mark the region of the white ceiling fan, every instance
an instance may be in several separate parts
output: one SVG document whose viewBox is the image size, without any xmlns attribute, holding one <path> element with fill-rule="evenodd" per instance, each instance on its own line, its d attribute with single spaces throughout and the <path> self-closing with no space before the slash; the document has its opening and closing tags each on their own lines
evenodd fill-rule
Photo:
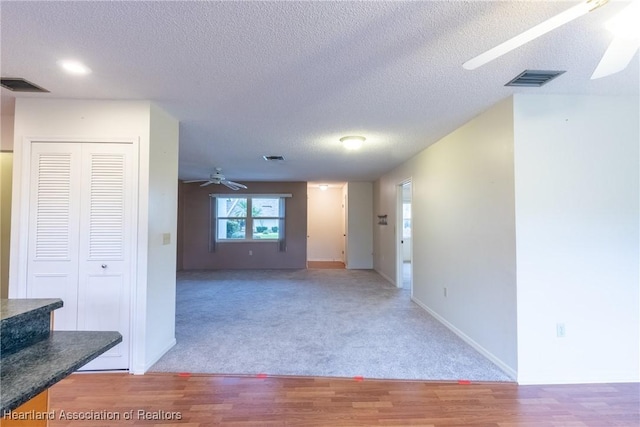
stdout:
<svg viewBox="0 0 640 427">
<path fill-rule="evenodd" d="M 199 186 L 203 187 L 212 184 L 220 184 L 224 185 L 232 190 L 247 189 L 247 186 L 236 182 L 227 180 L 224 175 L 222 175 L 222 168 L 215 168 L 215 173 L 210 175 L 209 179 L 197 180 L 193 180 L 183 181 L 186 183 L 204 182 Z"/>
<path fill-rule="evenodd" d="M 591 77 L 591 80 L 611 75 L 625 69 L 637 52 L 640 44 L 640 0 L 632 0 L 630 4 L 612 19 L 605 24 L 606 28 L 614 34 L 614 38 Z M 578 4 L 485 52 L 462 64 L 465 69 L 473 70 L 559 27 L 608 3 L 610 0 L 586 0 Z"/>
</svg>

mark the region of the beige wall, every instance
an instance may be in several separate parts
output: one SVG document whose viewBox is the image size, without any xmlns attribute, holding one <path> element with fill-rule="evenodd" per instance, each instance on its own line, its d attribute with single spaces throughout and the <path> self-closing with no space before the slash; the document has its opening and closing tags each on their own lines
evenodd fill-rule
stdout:
<svg viewBox="0 0 640 427">
<path fill-rule="evenodd" d="M 177 228 L 182 231 L 181 242 L 181 262 L 184 270 L 203 269 L 293 269 L 306 268 L 307 252 L 307 182 L 243 182 L 248 186 L 247 190 L 233 191 L 222 185 L 212 185 L 201 188 L 198 183 L 187 184 L 179 183 L 182 222 Z M 293 196 L 286 199 L 286 234 L 287 248 L 286 252 L 279 252 L 277 242 L 239 242 L 219 243 L 215 252 L 209 252 L 210 206 L 210 193 L 249 194 L 276 194 L 289 193 Z"/>
<path fill-rule="evenodd" d="M 14 118 L 13 111 L 3 111 L 1 116 L 0 131 L 0 298 L 8 298 L 10 239 L 11 229 L 11 196 L 12 188 L 13 148 Z"/>
<path fill-rule="evenodd" d="M 11 203 L 12 163 L 13 153 L 9 152 L 0 152 L 0 286 L 0 298 L 8 298 L 9 260 L 11 222 Z"/>
<path fill-rule="evenodd" d="M 374 187 L 374 213 L 388 215 L 388 226 L 374 226 L 374 268 L 391 281 L 396 282 L 396 236 L 398 185 L 409 178 L 413 182 L 413 299 L 514 376 L 517 368 L 516 315 L 516 279 L 512 99 L 507 99 L 472 120 L 378 180 Z"/>
<path fill-rule="evenodd" d="M 12 186 L 13 158 L 14 118 L 13 111 L 3 111 L 1 116 L 0 131 L 0 298 L 8 298 L 8 292 L 11 221 Z"/>
<path fill-rule="evenodd" d="M 347 258 L 346 269 L 369 269 L 373 268 L 373 238 L 372 234 L 373 226 L 373 184 L 370 182 L 347 182 L 347 192 L 346 215 L 347 228 L 346 245 Z"/>
</svg>

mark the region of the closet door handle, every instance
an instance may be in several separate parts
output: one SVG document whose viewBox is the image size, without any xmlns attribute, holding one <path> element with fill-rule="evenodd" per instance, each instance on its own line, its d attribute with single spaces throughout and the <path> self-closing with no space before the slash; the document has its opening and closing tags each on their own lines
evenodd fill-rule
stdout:
<svg viewBox="0 0 640 427">
<path fill-rule="evenodd" d="M 107 264 L 103 264 L 102 263 L 101 268 L 106 269 L 107 268 Z"/>
</svg>

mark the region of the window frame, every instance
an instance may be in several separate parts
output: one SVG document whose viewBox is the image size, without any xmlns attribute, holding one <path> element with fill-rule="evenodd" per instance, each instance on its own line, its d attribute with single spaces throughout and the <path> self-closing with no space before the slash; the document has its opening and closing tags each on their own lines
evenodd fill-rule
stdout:
<svg viewBox="0 0 640 427">
<path fill-rule="evenodd" d="M 225 194 L 209 194 L 212 199 L 212 213 L 211 218 L 212 222 L 211 233 L 211 251 L 215 251 L 215 245 L 222 243 L 279 243 L 282 247 L 284 244 L 285 233 L 284 224 L 286 220 L 285 203 L 286 199 L 293 196 L 290 194 Z M 245 216 L 241 217 L 219 217 L 217 214 L 219 201 L 227 199 L 246 199 L 246 207 Z M 259 217 L 253 216 L 253 199 L 277 199 L 279 204 L 279 216 L 271 217 Z M 220 220 L 244 220 L 245 224 L 244 231 L 244 238 L 219 238 L 221 234 L 219 228 Z M 274 220 L 278 221 L 278 236 L 274 238 L 254 238 L 254 220 Z"/>
</svg>

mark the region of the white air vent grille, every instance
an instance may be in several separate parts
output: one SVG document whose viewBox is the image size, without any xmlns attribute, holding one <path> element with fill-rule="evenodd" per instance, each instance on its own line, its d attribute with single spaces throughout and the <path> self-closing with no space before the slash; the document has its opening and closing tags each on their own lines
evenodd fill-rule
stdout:
<svg viewBox="0 0 640 427">
<path fill-rule="evenodd" d="M 37 169 L 36 211 L 35 250 L 35 259 L 40 260 L 65 260 L 69 258 L 70 244 L 70 217 L 71 195 L 71 154 L 40 154 L 38 158 Z"/>
<path fill-rule="evenodd" d="M 566 72 L 564 71 L 536 70 L 526 70 L 506 84 L 504 86 L 531 87 L 539 87 L 546 84 Z"/>
<path fill-rule="evenodd" d="M 125 157 L 120 154 L 91 154 L 90 192 L 89 233 L 89 258 L 95 260 L 122 259 L 124 255 L 125 217 L 125 183 L 124 179 L 125 173 Z"/>
</svg>

